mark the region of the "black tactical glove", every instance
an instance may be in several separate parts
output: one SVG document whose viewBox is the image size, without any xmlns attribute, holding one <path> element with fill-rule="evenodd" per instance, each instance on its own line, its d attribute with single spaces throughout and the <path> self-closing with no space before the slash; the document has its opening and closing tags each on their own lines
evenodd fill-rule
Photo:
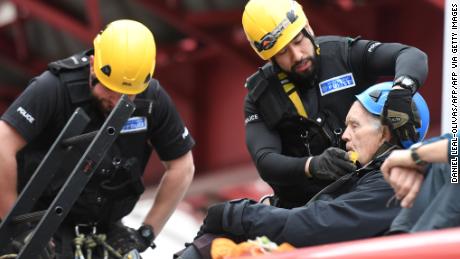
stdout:
<svg viewBox="0 0 460 259">
<path fill-rule="evenodd" d="M 155 237 L 154 236 L 152 227 L 148 225 L 143 225 L 137 230 L 128 227 L 121 224 L 116 224 L 114 228 L 108 233 L 107 238 L 107 243 L 111 246 L 118 252 L 122 255 L 126 254 L 132 250 L 135 249 L 140 252 L 143 252 L 149 247 L 155 248 L 153 241 Z"/>
<path fill-rule="evenodd" d="M 333 147 L 330 147 L 324 151 L 321 155 L 313 156 L 310 161 L 309 167 L 309 171 L 312 176 L 319 179 L 326 180 L 335 180 L 348 173 L 356 170 L 356 167 L 349 159 L 347 152 L 341 149 Z"/>
<path fill-rule="evenodd" d="M 415 129 L 420 127 L 420 122 L 416 121 L 412 108 L 412 92 L 408 89 L 392 89 L 389 93 L 383 109 L 382 115 L 383 123 L 391 127 L 391 129 L 395 130 L 395 133 L 401 142 L 408 141 L 417 142 L 419 138 L 419 134 Z"/>
<path fill-rule="evenodd" d="M 193 239 L 196 239 L 207 233 L 218 234 L 223 234 L 224 232 L 222 224 L 223 213 L 225 205 L 225 203 L 219 203 L 209 207 L 208 210 L 207 214 L 204 220 L 202 225 L 199 230 L 196 237 Z"/>
</svg>

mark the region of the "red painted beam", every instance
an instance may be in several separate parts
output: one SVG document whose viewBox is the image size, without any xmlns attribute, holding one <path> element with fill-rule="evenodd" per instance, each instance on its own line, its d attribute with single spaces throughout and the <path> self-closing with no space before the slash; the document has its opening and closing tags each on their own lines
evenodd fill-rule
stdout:
<svg viewBox="0 0 460 259">
<path fill-rule="evenodd" d="M 11 50 L 16 48 L 15 43 L 7 41 L 6 38 L 2 36 L 0 42 L 0 50 L 1 56 L 6 62 L 9 66 L 17 68 L 21 70 L 28 77 L 34 76 L 39 73 L 46 68 L 48 62 L 44 60 L 39 59 L 32 57 L 27 57 L 27 61 L 19 60 L 17 56 Z"/>
<path fill-rule="evenodd" d="M 211 48 L 215 48 L 221 53 L 225 53 L 237 57 L 243 61 L 247 63 L 253 63 L 251 59 L 244 54 L 236 50 L 234 46 L 231 45 L 231 42 L 224 42 L 217 39 L 212 35 L 205 32 L 206 31 L 201 30 L 193 25 L 184 22 L 184 16 L 185 14 L 167 7 L 160 1 L 138 0 L 137 1 L 164 21 L 178 30 L 191 37 L 196 39 Z"/>
<path fill-rule="evenodd" d="M 94 37 L 101 29 L 101 24 L 99 2 L 98 0 L 85 0 L 86 6 L 86 12 L 90 26 L 91 36 Z"/>
<path fill-rule="evenodd" d="M 441 10 L 441 11 L 445 9 L 445 1 L 443 0 L 427 0 L 425 1 L 437 8 Z"/>
<path fill-rule="evenodd" d="M 94 33 L 90 30 L 88 30 L 87 25 L 83 24 L 76 20 L 61 12 L 57 9 L 51 7 L 38 1 L 28 0 L 10 0 L 20 9 L 25 11 L 31 15 L 45 22 L 58 29 L 65 31 L 74 36 L 80 40 L 84 43 L 89 44 L 91 43 L 94 37 Z"/>
<path fill-rule="evenodd" d="M 224 27 L 241 26 L 241 22 L 242 12 L 241 10 L 227 10 L 223 11 L 217 10 L 211 10 L 213 11 L 190 12 L 185 15 L 185 22 L 201 28 L 209 28 Z"/>
<path fill-rule="evenodd" d="M 24 19 L 22 18 L 17 18 L 12 24 L 13 37 L 16 55 L 17 59 L 21 61 L 25 60 L 29 55 L 29 50 L 27 44 L 27 39 L 26 34 L 24 28 Z"/>
</svg>

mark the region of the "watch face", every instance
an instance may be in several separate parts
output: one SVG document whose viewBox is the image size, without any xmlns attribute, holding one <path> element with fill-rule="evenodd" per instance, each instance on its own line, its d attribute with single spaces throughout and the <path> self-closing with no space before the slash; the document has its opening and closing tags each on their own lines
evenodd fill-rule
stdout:
<svg viewBox="0 0 460 259">
<path fill-rule="evenodd" d="M 401 83 L 404 85 L 409 86 L 413 85 L 414 83 L 415 82 L 411 79 L 406 77 L 406 78 L 403 79 Z"/>
<path fill-rule="evenodd" d="M 149 238 L 152 234 L 150 230 L 151 229 L 145 228 L 141 231 L 141 235 L 146 238 Z"/>
</svg>

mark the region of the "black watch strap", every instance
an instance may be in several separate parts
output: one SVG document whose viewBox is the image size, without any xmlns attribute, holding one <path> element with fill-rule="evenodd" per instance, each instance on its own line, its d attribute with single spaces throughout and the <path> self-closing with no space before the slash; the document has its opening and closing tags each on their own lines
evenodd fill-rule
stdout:
<svg viewBox="0 0 460 259">
<path fill-rule="evenodd" d="M 147 224 L 143 224 L 138 230 L 138 232 L 140 235 L 151 248 L 155 248 L 156 246 L 154 243 L 155 236 L 154 231 L 152 226 Z"/>
<path fill-rule="evenodd" d="M 415 164 L 420 166 L 424 166 L 428 164 L 429 163 L 421 159 L 418 153 L 416 152 L 417 150 L 421 145 L 422 144 L 418 143 L 410 148 L 411 156 L 411 157 Z"/>
<path fill-rule="evenodd" d="M 394 80 L 393 86 L 399 86 L 405 89 L 410 90 L 412 94 L 416 94 L 415 93 L 418 89 L 418 84 L 415 80 L 408 76 L 400 76 Z"/>
</svg>

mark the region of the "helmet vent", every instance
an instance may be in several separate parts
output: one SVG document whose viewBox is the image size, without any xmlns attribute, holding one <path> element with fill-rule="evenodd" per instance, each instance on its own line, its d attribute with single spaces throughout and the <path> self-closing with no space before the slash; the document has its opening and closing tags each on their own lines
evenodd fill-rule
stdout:
<svg viewBox="0 0 460 259">
<path fill-rule="evenodd" d="M 370 91 L 369 96 L 374 100 L 372 101 L 377 102 L 381 95 L 382 91 L 378 90 L 376 90 L 371 92 Z"/>
<path fill-rule="evenodd" d="M 111 72 L 111 68 L 110 65 L 106 65 L 102 67 L 101 70 L 105 75 L 110 76 Z"/>
</svg>

